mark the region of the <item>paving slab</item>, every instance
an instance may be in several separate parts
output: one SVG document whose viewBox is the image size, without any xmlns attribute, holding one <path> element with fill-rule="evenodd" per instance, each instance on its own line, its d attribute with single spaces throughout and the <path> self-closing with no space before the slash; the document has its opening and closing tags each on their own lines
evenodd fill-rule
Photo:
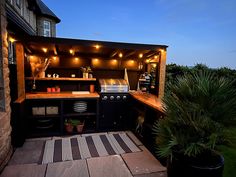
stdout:
<svg viewBox="0 0 236 177">
<path fill-rule="evenodd" d="M 38 141 L 43 140 L 41 141 L 51 140 L 53 138 L 51 137 L 43 137 L 41 138 L 29 138 L 25 140 L 26 142 L 31 141 Z"/>
<path fill-rule="evenodd" d="M 132 177 L 132 176 L 129 170 L 122 159 L 119 155 L 112 155 L 114 156 L 99 157 L 87 159 L 88 167 L 90 175 L 90 177 Z"/>
<path fill-rule="evenodd" d="M 129 131 L 124 132 L 128 134 L 127 135 L 131 138 L 129 139 L 133 139 L 131 140 L 138 146 L 143 145 L 141 141 L 135 136 L 133 132 Z"/>
<path fill-rule="evenodd" d="M 160 162 L 143 146 L 138 146 L 144 151 L 140 152 L 131 153 L 123 154 L 121 155 L 127 165 L 129 169 L 133 175 L 142 175 L 147 174 L 159 172 L 158 173 L 166 172 L 166 167 L 162 166 Z"/>
<path fill-rule="evenodd" d="M 8 164 L 8 165 L 12 165 L 27 164 L 39 163 L 41 157 L 43 152 L 43 149 L 45 141 L 41 140 L 36 140 L 38 141 L 29 141 L 25 142 L 23 146 L 19 148 L 17 148 L 13 154 L 12 158 L 11 159 Z"/>
<path fill-rule="evenodd" d="M 23 165 L 13 165 L 5 167 L 5 168 L 0 177 L 44 177 L 46 169 L 46 165 L 29 164 L 25 164 Z"/>
<path fill-rule="evenodd" d="M 87 167 L 86 160 L 77 160 L 73 161 L 61 162 L 49 164 L 48 165 L 46 173 L 46 177 L 89 177 L 88 169 Z"/>
<path fill-rule="evenodd" d="M 157 173 L 150 173 L 146 174 L 136 175 L 133 177 L 168 177 L 167 172 L 159 172 Z"/>
</svg>

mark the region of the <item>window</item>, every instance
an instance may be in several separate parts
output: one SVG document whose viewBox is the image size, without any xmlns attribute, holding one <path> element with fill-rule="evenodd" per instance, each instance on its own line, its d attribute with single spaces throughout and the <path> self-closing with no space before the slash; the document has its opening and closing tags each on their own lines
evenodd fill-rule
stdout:
<svg viewBox="0 0 236 177">
<path fill-rule="evenodd" d="M 15 47 L 14 42 L 8 41 L 8 60 L 9 64 L 16 64 L 15 51 Z"/>
<path fill-rule="evenodd" d="M 20 13 L 23 17 L 23 4 L 22 0 L 16 0 L 16 6 L 20 9 Z"/>
<path fill-rule="evenodd" d="M 48 21 L 44 21 L 43 28 L 43 36 L 46 37 L 51 37 L 51 35 L 50 22 Z"/>
<path fill-rule="evenodd" d="M 16 0 L 16 4 L 21 10 L 21 0 Z"/>
<path fill-rule="evenodd" d="M 10 4 L 13 4 L 13 0 L 8 0 Z"/>
</svg>

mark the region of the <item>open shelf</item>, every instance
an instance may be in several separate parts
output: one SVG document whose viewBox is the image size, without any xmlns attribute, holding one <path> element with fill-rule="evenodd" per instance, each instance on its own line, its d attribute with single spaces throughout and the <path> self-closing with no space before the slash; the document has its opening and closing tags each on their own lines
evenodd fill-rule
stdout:
<svg viewBox="0 0 236 177">
<path fill-rule="evenodd" d="M 66 119 L 77 119 L 83 121 L 85 121 L 85 125 L 83 133 L 95 132 L 98 128 L 97 129 L 98 123 L 98 97 L 88 97 L 86 96 L 82 98 L 66 97 L 58 98 L 54 98 L 48 99 L 42 99 L 42 97 L 38 96 L 37 99 L 27 99 L 27 105 L 29 108 L 27 112 L 27 116 L 29 124 L 29 133 L 32 137 L 45 136 L 64 135 L 68 135 L 65 130 L 64 123 Z M 73 108 L 75 102 L 86 102 L 87 107 L 85 112 L 75 112 Z M 58 114 L 49 114 L 45 111 L 47 107 L 58 107 Z M 36 107 L 34 111 L 37 110 L 37 114 L 33 113 L 33 108 Z M 72 134 L 78 134 L 75 130 Z M 53 94 L 48 94 L 51 95 Z"/>
<path fill-rule="evenodd" d="M 35 78 L 35 80 L 50 81 L 96 81 L 96 78 L 78 78 L 64 77 L 55 78 L 51 77 L 47 77 L 43 78 Z M 34 80 L 33 77 L 26 77 L 25 80 Z"/>
<path fill-rule="evenodd" d="M 83 113 L 68 113 L 64 114 L 64 117 L 69 117 L 82 116 L 94 116 L 97 114 L 94 112 L 85 112 Z"/>
<path fill-rule="evenodd" d="M 54 119 L 59 118 L 60 118 L 60 115 L 56 114 L 57 115 L 29 115 L 28 118 L 32 119 L 36 119 L 49 118 L 56 118 Z"/>
</svg>

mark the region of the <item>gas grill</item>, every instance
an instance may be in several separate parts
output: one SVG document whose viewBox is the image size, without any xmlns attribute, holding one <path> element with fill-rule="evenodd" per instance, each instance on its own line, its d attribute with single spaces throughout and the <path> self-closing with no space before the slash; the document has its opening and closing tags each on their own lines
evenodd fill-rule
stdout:
<svg viewBox="0 0 236 177">
<path fill-rule="evenodd" d="M 101 89 L 101 93 L 127 93 L 129 91 L 129 87 L 127 81 L 123 79 L 99 79 L 99 84 Z"/>
<path fill-rule="evenodd" d="M 122 79 L 99 79 L 100 95 L 100 110 L 99 127 L 103 130 L 120 130 L 125 129 L 127 119 L 129 102 L 129 86 L 126 80 Z"/>
</svg>

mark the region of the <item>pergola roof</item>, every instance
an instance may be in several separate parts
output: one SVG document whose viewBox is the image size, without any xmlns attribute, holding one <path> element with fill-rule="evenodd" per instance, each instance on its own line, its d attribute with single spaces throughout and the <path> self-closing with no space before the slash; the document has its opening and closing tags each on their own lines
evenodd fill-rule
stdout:
<svg viewBox="0 0 236 177">
<path fill-rule="evenodd" d="M 160 50 L 165 50 L 169 46 L 164 45 L 146 44 L 133 43 L 115 42 L 102 41 L 88 40 L 75 39 L 63 38 L 43 37 L 39 36 L 26 36 L 22 41 L 26 49 L 27 53 L 40 54 L 44 53 L 42 49 L 45 48 L 47 49 L 47 54 L 54 55 L 70 55 L 70 49 L 75 56 L 92 57 L 99 57 L 104 59 L 119 58 L 119 54 L 122 53 L 122 58 L 125 59 L 137 58 L 140 53 L 144 56 L 141 58 L 149 58 L 155 55 L 159 55 Z"/>
</svg>

